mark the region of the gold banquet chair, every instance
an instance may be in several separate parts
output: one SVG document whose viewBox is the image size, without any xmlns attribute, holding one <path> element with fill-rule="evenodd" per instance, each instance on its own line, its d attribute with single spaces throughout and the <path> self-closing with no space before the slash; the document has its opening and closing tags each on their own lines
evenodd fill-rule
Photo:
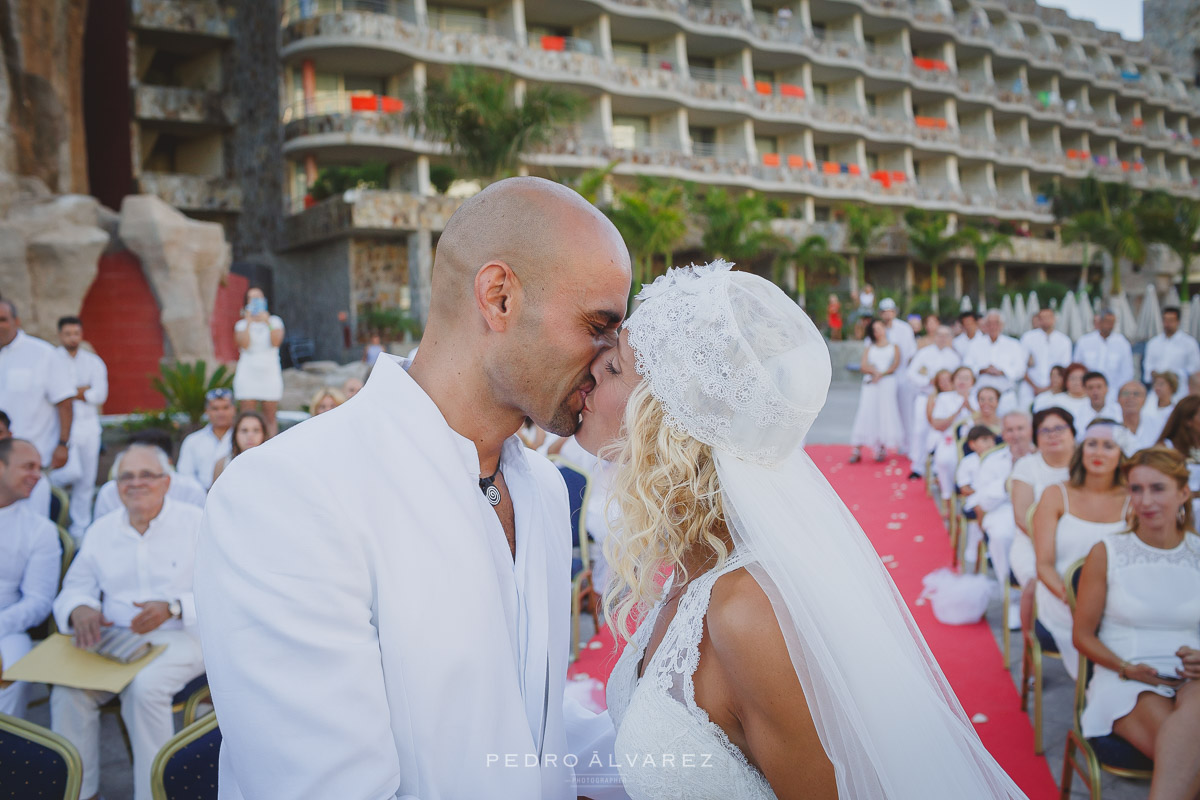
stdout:
<svg viewBox="0 0 1200 800">
<path fill-rule="evenodd" d="M 1021 711 L 1028 711 L 1030 694 L 1033 700 L 1034 753 L 1038 755 L 1044 754 L 1043 729 L 1043 664 L 1044 658 L 1062 659 L 1052 635 L 1038 620 L 1035 600 L 1033 611 L 1033 630 L 1022 629 L 1023 647 L 1021 681 Z M 1033 503 L 1026 515 L 1026 528 L 1030 529 L 1037 503 Z M 1006 604 L 1008 599 L 1008 591 L 1004 594 Z"/>
<path fill-rule="evenodd" d="M 1067 734 L 1062 775 L 1060 800 L 1069 800 L 1073 775 L 1077 772 L 1089 790 L 1090 800 L 1102 800 L 1101 772 L 1106 772 L 1122 778 L 1148 780 L 1152 777 L 1153 762 L 1122 737 L 1114 733 L 1089 739 L 1083 736 L 1080 719 L 1086 703 L 1086 690 L 1094 669 L 1094 663 L 1080 651 L 1078 675 L 1074 694 L 1072 726 Z M 1085 559 L 1081 559 L 1069 567 L 1065 576 L 1068 604 L 1074 613 L 1080 576 Z"/>
<path fill-rule="evenodd" d="M 210 714 L 184 728 L 167 742 L 156 756 L 151 767 L 151 790 L 153 800 L 217 800 L 219 751 L 222 739 L 216 715 Z"/>
<path fill-rule="evenodd" d="M 0 712 L 0 799 L 25 800 L 32 798 L 62 798 L 66 800 L 78 800 L 82 781 L 83 765 L 77 749 L 64 737 L 38 725 Z"/>
</svg>

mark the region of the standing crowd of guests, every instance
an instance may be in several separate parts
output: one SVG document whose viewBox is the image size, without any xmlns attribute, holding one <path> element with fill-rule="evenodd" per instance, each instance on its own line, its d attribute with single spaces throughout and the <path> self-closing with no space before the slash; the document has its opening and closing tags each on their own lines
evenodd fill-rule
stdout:
<svg viewBox="0 0 1200 800">
<path fill-rule="evenodd" d="M 85 345 L 83 323 L 75 316 L 58 321 L 59 347 L 25 333 L 14 302 L 0 299 L 0 668 L 17 663 L 35 644 L 31 636 L 50 619 L 56 630 L 73 636 L 76 646 L 93 649 L 108 628 L 126 628 L 167 649 L 145 666 L 119 695 L 120 712 L 133 754 L 134 800 L 150 800 L 150 764 L 174 731 L 173 698 L 205 670 L 191 590 L 195 544 L 207 492 L 234 458 L 276 435 L 283 383 L 278 351 L 284 334 L 283 321 L 269 313 L 263 291 L 252 287 L 234 331 L 240 354 L 232 388 L 214 388 L 205 395 L 205 425 L 182 439 L 176 460 L 171 433 L 158 429 L 140 430 L 116 457 L 105 482 L 98 481 L 101 446 L 100 414 L 109 390 L 105 363 Z M 100 713 L 118 695 L 54 685 L 49 696 L 51 727 L 77 747 L 84 765 L 81 798 L 98 798 L 100 774 Z M 30 698 L 31 685 L 18 681 L 0 688 L 0 713 L 24 717 Z M 313 415 L 333 409 L 363 386 L 353 378 L 340 389 L 323 390 L 309 405 Z M 66 510 L 70 524 L 59 530 L 56 503 Z M 71 557 L 64 571 L 64 546 Z"/>
</svg>

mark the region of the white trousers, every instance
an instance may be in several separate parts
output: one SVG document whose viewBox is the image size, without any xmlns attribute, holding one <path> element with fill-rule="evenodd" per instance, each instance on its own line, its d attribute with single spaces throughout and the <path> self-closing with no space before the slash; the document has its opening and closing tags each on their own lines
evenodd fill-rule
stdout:
<svg viewBox="0 0 1200 800">
<path fill-rule="evenodd" d="M 984 515 L 982 527 L 988 538 L 988 548 L 998 580 L 1006 581 L 1011 567 L 1010 551 L 1014 538 L 1019 532 L 1016 527 L 1011 504 L 1006 502 Z"/>
<path fill-rule="evenodd" d="M 149 638 L 156 644 L 167 644 L 167 649 L 140 671 L 121 693 L 121 714 L 129 734 L 133 755 L 134 800 L 151 800 L 150 771 L 156 754 L 175 732 L 171 707 L 173 697 L 191 680 L 204 672 L 202 652 L 198 637 L 186 631 L 170 630 L 151 633 Z M 52 729 L 72 742 L 79 751 L 83 764 L 82 797 L 91 797 L 99 791 L 99 770 L 100 706 L 114 697 L 113 693 L 53 686 L 50 700 Z"/>
<path fill-rule="evenodd" d="M 926 457 L 929 453 L 929 433 L 931 429 L 926 414 L 926 408 L 928 401 L 928 395 L 919 395 L 913 398 L 910 411 L 912 423 L 909 429 L 909 441 L 908 456 L 911 462 L 911 470 L 920 475 L 924 475 Z"/>
<path fill-rule="evenodd" d="M 67 465 L 51 473 L 51 481 L 57 486 L 71 486 L 69 506 L 71 521 L 70 535 L 78 541 L 91 523 L 92 500 L 95 492 L 101 439 L 100 430 L 90 430 L 78 432 L 73 428 L 71 445 Z"/>
<path fill-rule="evenodd" d="M 0 712 L 20 718 L 24 718 L 28 699 L 29 684 L 18 680 L 8 687 L 0 690 Z M 0 637 L 0 663 L 9 668 L 31 650 L 31 639 L 26 633 L 22 632 Z"/>
<path fill-rule="evenodd" d="M 914 424 L 913 408 L 916 395 L 919 390 L 905 378 L 906 367 L 901 367 L 895 373 L 898 384 L 897 393 L 901 424 L 904 437 L 901 441 L 906 442 L 911 441 L 910 437 Z"/>
</svg>

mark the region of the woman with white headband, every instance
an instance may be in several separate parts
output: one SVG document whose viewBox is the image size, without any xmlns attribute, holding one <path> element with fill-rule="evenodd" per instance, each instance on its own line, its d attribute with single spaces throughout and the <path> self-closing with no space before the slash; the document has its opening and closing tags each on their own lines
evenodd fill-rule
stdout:
<svg viewBox="0 0 1200 800">
<path fill-rule="evenodd" d="M 628 320 L 616 346 L 593 362 L 596 389 L 588 395 L 577 440 L 616 463 L 611 492 L 622 513 L 622 529 L 605 543 L 613 575 L 606 597 L 611 624 L 618 635 L 637 626 L 608 683 L 608 704 L 617 728 L 616 757 L 631 798 L 788 798 L 862 800 L 922 798 L 1018 798 L 1025 797 L 985 750 L 862 530 L 800 445 L 825 401 L 831 374 L 828 350 L 817 328 L 781 290 L 762 278 L 717 263 L 672 271 L 642 291 L 642 304 Z"/>
<path fill-rule="evenodd" d="M 1032 523 L 1038 581 L 1035 591 L 1037 620 L 1051 633 L 1062 657 L 1063 665 L 1073 679 L 1077 675 L 1078 659 L 1072 639 L 1072 615 L 1066 601 L 1066 587 L 1063 576 L 1070 565 L 1086 556 L 1105 535 L 1127 530 L 1126 517 L 1129 505 L 1129 496 L 1122 471 L 1124 456 L 1115 437 L 1117 422 L 1107 419 L 1096 419 L 1089 424 L 1069 463 L 1069 479 L 1046 490 L 1035 510 Z"/>
</svg>

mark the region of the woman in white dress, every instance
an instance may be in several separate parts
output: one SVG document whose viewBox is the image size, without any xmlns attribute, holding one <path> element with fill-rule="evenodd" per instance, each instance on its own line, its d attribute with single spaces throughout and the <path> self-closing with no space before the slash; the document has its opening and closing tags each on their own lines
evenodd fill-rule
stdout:
<svg viewBox="0 0 1200 800">
<path fill-rule="evenodd" d="M 867 343 L 861 359 L 862 385 L 860 399 L 851 434 L 851 444 L 855 447 L 849 461 L 854 464 L 861 460 L 861 451 L 863 446 L 873 449 L 876 463 L 886 459 L 886 448 L 900 449 L 904 436 L 900 415 L 895 372 L 899 366 L 901 358 L 899 347 L 888 341 L 886 325 L 879 319 L 869 320 L 867 331 Z"/>
<path fill-rule="evenodd" d="M 955 473 L 961 454 L 959 447 L 959 428 L 972 422 L 975 409 L 973 405 L 972 391 L 975 383 L 975 374 L 969 367 L 960 366 L 952 374 L 952 390 L 938 393 L 929 413 L 929 423 L 937 438 L 933 450 L 933 466 L 941 495 L 943 516 L 948 518 L 951 511 L 950 504 L 955 492 Z"/>
<path fill-rule="evenodd" d="M 1147 400 L 1146 411 L 1158 415 L 1164 424 L 1175 406 L 1175 397 L 1179 388 L 1179 380 L 1175 373 L 1168 371 L 1152 373 L 1152 391 Z"/>
<path fill-rule="evenodd" d="M 1080 723 L 1085 738 L 1118 734 L 1155 762 L 1149 797 L 1153 800 L 1195 798 L 1200 790 L 1200 613 L 1200 541 L 1189 501 L 1188 472 L 1181 456 L 1165 447 L 1139 450 L 1124 467 L 1131 496 L 1131 532 L 1110 534 L 1092 548 L 1082 569 L 1074 618 L 1074 643 L 1095 665 Z"/>
<path fill-rule="evenodd" d="M 279 357 L 279 349 L 285 334 L 284 322 L 277 316 L 269 314 L 265 296 L 261 289 L 253 287 L 248 290 L 242 316 L 234 326 L 236 340 L 240 353 L 234 378 L 233 389 L 240 411 L 256 410 L 260 401 L 269 439 L 278 432 L 276 415 L 283 391 L 282 369 Z"/>
<path fill-rule="evenodd" d="M 1041 409 L 1056 405 L 1058 396 L 1065 393 L 1065 386 L 1066 368 L 1061 365 L 1055 365 L 1050 368 L 1048 388 L 1034 397 L 1031 410 L 1034 414 Z"/>
<path fill-rule="evenodd" d="M 1010 570 L 1022 588 L 1020 612 L 1022 628 L 1029 631 L 1033 626 L 1034 582 L 1037 572 L 1036 558 L 1028 516 L 1030 509 L 1036 505 L 1046 487 L 1069 479 L 1069 465 L 1075 449 L 1074 416 L 1057 406 L 1037 412 L 1033 418 L 1033 443 L 1038 449 L 1020 459 L 1014 464 L 1010 479 L 1010 495 L 1017 532 L 1010 548 Z"/>
<path fill-rule="evenodd" d="M 1042 495 L 1033 516 L 1033 535 L 1038 580 L 1035 588 L 1036 618 L 1052 634 L 1068 673 L 1075 679 L 1078 660 L 1072 641 L 1072 616 L 1066 600 L 1066 589 L 1063 576 L 1069 566 L 1087 555 L 1091 548 L 1107 534 L 1125 531 L 1128 495 L 1122 470 L 1123 454 L 1115 438 L 1117 423 L 1105 420 L 1095 420 L 1086 429 L 1083 440 L 1077 447 L 1069 465 L 1069 480 L 1052 487 Z"/>
<path fill-rule="evenodd" d="M 1016 798 L 1024 796 L 983 748 L 868 540 L 799 444 L 826 399 L 831 372 L 827 346 L 814 324 L 773 283 L 720 263 L 670 272 L 645 288 L 615 347 L 592 363 L 596 386 L 586 399 L 577 440 L 615 463 L 611 492 L 621 511 L 621 525 L 604 546 L 614 574 L 605 596 L 609 621 L 618 635 L 639 623 L 608 682 L 608 705 L 617 729 L 615 754 L 627 792 L 633 799 L 756 800 L 779 798 L 878 800 L 924 797 Z"/>
</svg>

